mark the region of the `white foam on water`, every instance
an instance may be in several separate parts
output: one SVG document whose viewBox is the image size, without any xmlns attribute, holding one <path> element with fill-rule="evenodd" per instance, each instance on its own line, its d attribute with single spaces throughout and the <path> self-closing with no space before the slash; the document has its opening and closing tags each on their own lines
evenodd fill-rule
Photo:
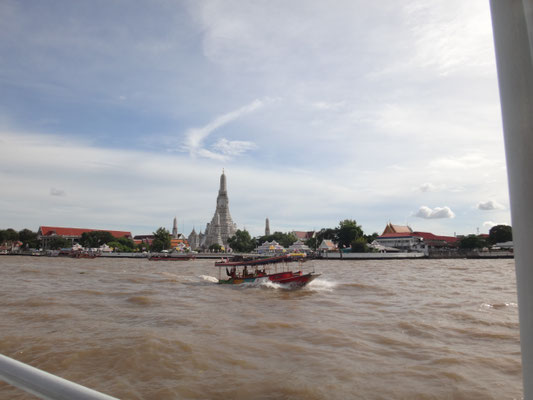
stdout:
<svg viewBox="0 0 533 400">
<path fill-rule="evenodd" d="M 199 278 L 203 279 L 205 281 L 214 283 L 218 283 L 219 281 L 216 277 L 205 275 L 200 275 Z"/>
<path fill-rule="evenodd" d="M 316 291 L 324 291 L 331 292 L 338 284 L 337 282 L 331 281 L 325 279 L 319 278 L 317 278 L 308 284 L 307 287 L 308 289 Z"/>
<path fill-rule="evenodd" d="M 507 302 L 505 303 L 492 303 L 494 304 L 486 303 L 482 303 L 480 307 L 480 308 L 485 309 L 501 309 L 507 307 L 513 308 L 517 308 L 518 307 L 517 303 L 511 302 Z"/>
<path fill-rule="evenodd" d="M 242 285 L 246 287 L 264 287 L 269 288 L 278 289 L 282 288 L 282 285 L 273 282 L 266 277 L 264 278 L 259 278 L 257 279 L 253 282 L 244 282 Z"/>
<path fill-rule="evenodd" d="M 259 286 L 275 289 L 283 289 L 283 286 L 278 283 L 273 282 L 268 279 L 266 279 L 266 280 L 258 282 Z"/>
</svg>

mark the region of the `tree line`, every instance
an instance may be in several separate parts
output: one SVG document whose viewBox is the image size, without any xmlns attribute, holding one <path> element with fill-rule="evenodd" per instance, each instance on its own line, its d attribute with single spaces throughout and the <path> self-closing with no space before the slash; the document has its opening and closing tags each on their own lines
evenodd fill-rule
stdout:
<svg viewBox="0 0 533 400">
<path fill-rule="evenodd" d="M 27 248 L 38 248 L 40 244 L 37 233 L 32 231 L 28 229 L 24 229 L 17 231 L 11 228 L 9 228 L 4 230 L 0 230 L 0 244 L 22 242 L 22 247 Z"/>
<path fill-rule="evenodd" d="M 373 251 L 369 245 L 380 235 L 376 232 L 369 235 L 364 233 L 360 225 L 357 224 L 356 220 L 346 219 L 339 222 L 338 226 L 334 228 L 323 228 L 316 232 L 313 237 L 304 242 L 311 250 L 317 250 L 323 240 L 331 240 L 340 249 L 350 248 L 352 252 L 368 252 Z M 232 249 L 237 252 L 250 252 L 265 242 L 274 240 L 284 247 L 289 247 L 298 239 L 291 233 L 275 232 L 271 235 L 252 238 L 246 230 L 238 230 L 234 236 L 229 239 L 229 244 Z M 497 225 L 490 229 L 488 238 L 478 235 L 469 235 L 462 237 L 459 241 L 459 249 L 473 249 L 489 247 L 499 243 L 512 241 L 512 227 L 505 225 Z M 213 245 L 211 250 L 218 250 L 221 246 Z"/>
<path fill-rule="evenodd" d="M 346 219 L 339 222 L 338 226 L 334 228 L 323 228 L 316 233 L 313 238 L 306 240 L 305 244 L 311 249 L 315 251 L 325 238 L 331 240 L 340 248 L 350 248 L 354 251 L 359 252 L 366 252 L 371 250 L 368 246 L 378 235 L 376 232 L 370 235 L 365 235 L 361 227 L 355 220 Z M 289 247 L 297 241 L 297 237 L 292 233 L 274 232 L 273 234 L 252 238 L 247 230 L 237 230 L 234 236 L 230 238 L 228 242 L 231 248 L 236 252 L 249 252 L 266 242 L 270 242 L 274 240 L 284 247 Z"/>
<path fill-rule="evenodd" d="M 97 248 L 105 244 L 120 252 L 151 251 L 158 252 L 171 248 L 171 235 L 167 229 L 161 227 L 152 233 L 154 237 L 151 244 L 143 243 L 136 245 L 132 239 L 123 237 L 117 238 L 107 231 L 94 231 L 82 233 L 79 244 L 86 248 Z M 355 220 L 346 219 L 339 222 L 338 226 L 334 228 L 322 228 L 311 238 L 304 243 L 313 250 L 316 250 L 323 240 L 332 240 L 340 248 L 350 248 L 354 252 L 366 252 L 371 251 L 368 245 L 378 237 L 378 232 L 367 236 Z M 249 252 L 266 242 L 276 241 L 285 248 L 289 247 L 297 241 L 296 236 L 292 233 L 274 232 L 273 234 L 252 238 L 248 230 L 238 230 L 228 241 L 229 246 L 236 252 Z M 478 235 L 468 235 L 461 238 L 459 242 L 459 249 L 478 249 L 505 242 L 512 241 L 512 227 L 505 225 L 496 225 L 490 229 L 488 238 Z M 22 248 L 28 249 L 41 247 L 37 233 L 25 228 L 19 231 L 9 228 L 0 231 L 0 244 L 22 242 Z M 48 241 L 48 247 L 53 250 L 71 246 L 70 241 L 60 236 L 52 236 Z M 213 251 L 220 251 L 222 246 L 215 244 L 209 247 Z"/>
<path fill-rule="evenodd" d="M 163 228 L 159 228 L 154 234 L 155 238 L 151 246 L 143 243 L 136 245 L 132 239 L 124 237 L 115 238 L 109 231 L 98 231 L 84 232 L 79 239 L 79 244 L 86 248 L 98 248 L 105 244 L 116 251 L 123 252 L 131 252 L 147 250 L 160 251 L 159 248 L 170 248 L 170 234 Z M 11 228 L 0 230 L 0 244 L 12 244 L 18 242 L 22 242 L 21 248 L 26 249 L 37 249 L 41 247 L 41 243 L 38 237 L 38 233 L 34 232 L 29 229 L 24 229 L 17 231 Z M 56 235 L 50 237 L 47 242 L 47 248 L 54 250 L 70 247 L 71 241 L 61 236 Z M 165 231 L 161 233 L 161 229 Z M 167 242 L 167 235 L 168 237 L 168 245 Z"/>
<path fill-rule="evenodd" d="M 496 225 L 489 230 L 489 234 L 488 238 L 478 235 L 473 234 L 462 237 L 459 242 L 459 247 L 466 250 L 479 249 L 492 246 L 498 243 L 503 243 L 508 242 L 513 240 L 512 231 L 512 227 L 507 225 Z"/>
</svg>

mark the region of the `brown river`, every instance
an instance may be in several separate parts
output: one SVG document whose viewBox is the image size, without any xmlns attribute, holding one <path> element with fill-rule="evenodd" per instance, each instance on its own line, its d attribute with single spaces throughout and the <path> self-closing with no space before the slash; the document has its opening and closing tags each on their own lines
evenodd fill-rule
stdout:
<svg viewBox="0 0 533 400">
<path fill-rule="evenodd" d="M 168 262 L 128 259 L 76 259 L 0 256 L 0 353 L 91 388 L 122 399 L 500 399 L 522 399 L 519 331 L 514 267 L 512 260 L 310 261 L 322 275 L 304 289 L 288 290 L 274 286 L 242 286 L 216 285 L 214 262 L 207 260 Z M 31 395 L 0 382 L 0 399 L 35 399 Z"/>
</svg>

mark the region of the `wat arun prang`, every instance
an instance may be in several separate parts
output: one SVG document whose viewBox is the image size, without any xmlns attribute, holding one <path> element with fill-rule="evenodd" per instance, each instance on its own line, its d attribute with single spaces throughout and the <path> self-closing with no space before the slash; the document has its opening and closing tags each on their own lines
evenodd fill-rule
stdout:
<svg viewBox="0 0 533 400">
<path fill-rule="evenodd" d="M 207 224 L 206 229 L 199 247 L 207 249 L 212 245 L 215 244 L 228 248 L 228 239 L 235 235 L 237 228 L 236 224 L 232 220 L 229 209 L 229 201 L 227 192 L 226 177 L 223 170 L 220 180 L 220 186 L 218 194 L 215 213 L 210 223 Z"/>
</svg>

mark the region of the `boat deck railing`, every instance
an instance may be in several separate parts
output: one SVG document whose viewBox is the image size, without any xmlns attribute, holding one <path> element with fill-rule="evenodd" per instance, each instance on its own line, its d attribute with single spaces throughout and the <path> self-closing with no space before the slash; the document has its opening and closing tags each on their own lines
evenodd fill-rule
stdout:
<svg viewBox="0 0 533 400">
<path fill-rule="evenodd" d="M 11 385 L 30 393 L 42 399 L 49 400 L 118 400 L 115 398 L 59 377 L 0 354 L 0 379 Z"/>
</svg>

